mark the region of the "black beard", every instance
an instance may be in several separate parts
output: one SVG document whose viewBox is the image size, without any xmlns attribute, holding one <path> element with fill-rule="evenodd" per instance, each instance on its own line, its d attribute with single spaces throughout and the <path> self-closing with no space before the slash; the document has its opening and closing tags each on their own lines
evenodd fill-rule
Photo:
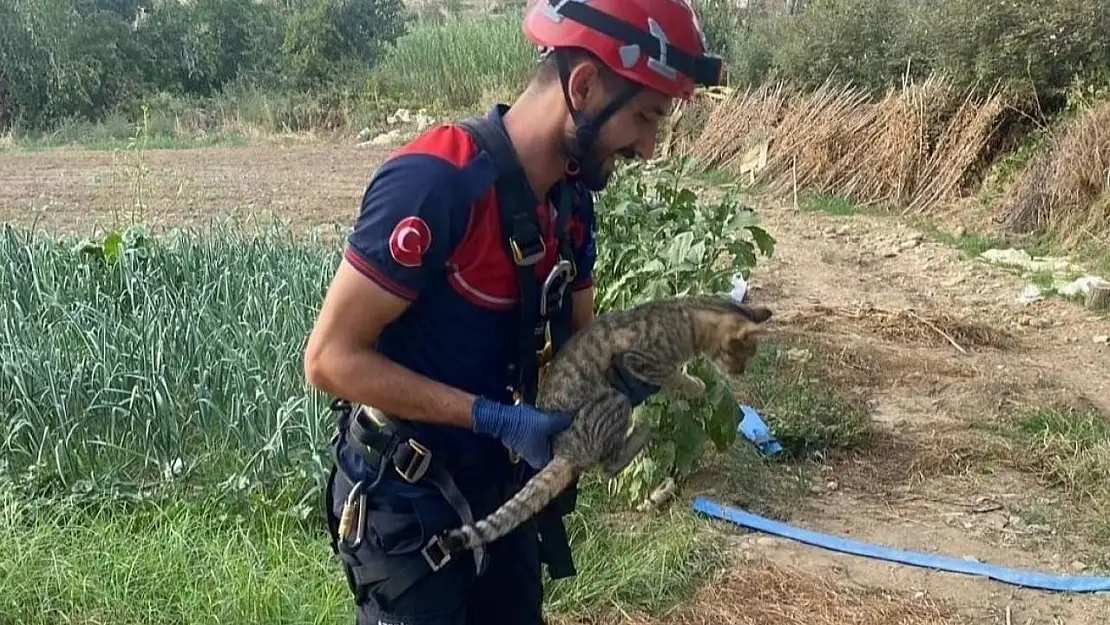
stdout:
<svg viewBox="0 0 1110 625">
<path fill-rule="evenodd" d="M 607 186 L 611 178 L 611 173 L 604 170 L 604 161 L 597 142 L 595 141 L 586 155 L 577 163 L 579 170 L 577 178 L 584 186 L 592 192 L 600 192 Z M 578 138 L 572 134 L 567 137 L 564 147 L 568 156 L 577 152 Z"/>
</svg>

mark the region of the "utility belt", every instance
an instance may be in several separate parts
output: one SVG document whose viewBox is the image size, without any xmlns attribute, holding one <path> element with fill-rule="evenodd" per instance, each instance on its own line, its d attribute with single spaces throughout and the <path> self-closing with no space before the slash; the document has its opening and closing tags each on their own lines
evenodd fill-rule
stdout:
<svg viewBox="0 0 1110 625">
<path fill-rule="evenodd" d="M 349 585 L 357 603 L 362 603 L 371 591 L 380 604 L 388 605 L 426 575 L 436 573 L 454 559 L 442 546 L 440 534 L 436 534 L 414 553 L 363 560 L 368 518 L 373 512 L 367 509 L 368 499 L 390 472 L 409 484 L 427 483 L 433 485 L 466 525 L 475 521 L 470 503 L 459 489 L 447 467 L 447 458 L 440 454 L 434 454 L 417 439 L 415 428 L 399 420 L 390 418 L 379 410 L 336 399 L 330 407 L 338 413 L 336 432 L 332 439 L 333 468 L 326 495 L 327 513 L 333 550 L 343 563 Z M 569 488 L 535 518 L 540 539 L 540 556 L 553 580 L 575 575 L 572 556 L 562 517 L 573 511 L 576 492 Z M 377 470 L 372 482 L 354 481 L 340 466 L 338 452 L 343 444 L 355 451 Z M 338 519 L 331 514 L 333 488 L 350 489 Z M 474 565 L 479 576 L 485 571 L 488 557 L 484 546 L 473 550 Z M 530 475 L 528 465 L 517 462 L 513 488 L 519 488 Z"/>
</svg>

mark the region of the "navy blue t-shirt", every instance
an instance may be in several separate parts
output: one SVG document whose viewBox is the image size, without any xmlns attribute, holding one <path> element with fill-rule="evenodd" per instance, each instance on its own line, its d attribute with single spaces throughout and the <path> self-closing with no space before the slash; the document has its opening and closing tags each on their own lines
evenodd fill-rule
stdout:
<svg viewBox="0 0 1110 625">
<path fill-rule="evenodd" d="M 364 194 L 359 215 L 347 242 L 343 257 L 365 277 L 412 304 L 382 332 L 376 349 L 384 356 L 424 376 L 492 400 L 511 403 L 507 367 L 518 356 L 518 289 L 516 268 L 503 245 L 495 183 L 496 165 L 461 126 L 449 124 L 431 128 L 392 154 L 374 175 Z M 578 273 L 571 290 L 590 288 L 595 257 L 593 202 L 585 188 L 576 194 L 569 226 Z M 457 427 L 409 422 L 432 452 L 475 454 L 504 454 L 504 447 L 498 440 Z M 554 265 L 558 248 L 551 202 L 544 202 L 536 209 L 548 252 L 535 270 L 542 280 Z M 347 449 L 341 456 L 342 465 L 357 479 L 366 474 L 361 457 Z M 491 110 L 491 119 L 500 124 L 506 106 Z M 480 475 L 455 475 L 460 484 Z"/>
</svg>

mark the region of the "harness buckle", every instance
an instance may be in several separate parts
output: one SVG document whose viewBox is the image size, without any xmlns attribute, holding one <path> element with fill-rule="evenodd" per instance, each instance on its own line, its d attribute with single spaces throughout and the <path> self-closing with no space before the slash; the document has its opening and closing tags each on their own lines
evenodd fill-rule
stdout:
<svg viewBox="0 0 1110 625">
<path fill-rule="evenodd" d="M 535 239 L 538 244 L 538 250 L 534 245 L 530 252 L 526 254 L 517 241 L 515 237 L 510 237 L 509 244 L 513 254 L 514 262 L 519 266 L 530 266 L 536 264 L 543 258 L 546 253 L 546 245 L 542 238 L 538 237 Z"/>
<path fill-rule="evenodd" d="M 436 572 L 452 560 L 452 554 L 443 547 L 441 536 L 436 535 L 432 537 L 421 551 L 421 554 L 433 572 Z M 430 553 L 433 547 L 439 550 L 438 558 L 433 559 L 433 557 Z"/>
<path fill-rule="evenodd" d="M 413 452 L 412 460 L 403 468 L 396 462 L 393 463 L 396 472 L 404 479 L 408 482 L 414 484 L 423 478 L 430 464 L 431 458 L 431 451 L 427 448 L 415 440 L 410 438 L 405 441 Z"/>
</svg>

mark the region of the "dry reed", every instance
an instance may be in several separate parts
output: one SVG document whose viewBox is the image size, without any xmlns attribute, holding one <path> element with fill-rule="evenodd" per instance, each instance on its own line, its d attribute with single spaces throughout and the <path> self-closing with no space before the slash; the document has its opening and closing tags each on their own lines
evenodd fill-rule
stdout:
<svg viewBox="0 0 1110 625">
<path fill-rule="evenodd" d="M 1049 148 L 1029 162 L 1010 189 L 1002 203 L 1005 225 L 1013 231 L 1026 233 L 1043 229 L 1058 235 L 1063 243 L 1070 245 L 1089 239 L 1105 246 L 1110 234 L 1110 101 L 1090 109 L 1049 139 Z"/>
<path fill-rule="evenodd" d="M 706 166 L 736 171 L 737 157 L 764 140 L 771 140 L 767 166 L 757 173 L 757 180 L 771 193 L 784 198 L 798 188 L 851 199 L 861 206 L 882 205 L 924 213 L 964 192 L 968 180 L 985 164 L 993 140 L 1007 109 L 1006 97 L 996 92 L 979 101 L 953 87 L 944 77 L 934 75 L 919 83 L 906 85 L 877 100 L 862 90 L 828 82 L 810 93 L 797 92 L 781 84 L 763 85 L 754 90 L 737 91 L 724 98 L 709 99 L 694 106 L 708 108 L 700 132 L 689 129 L 673 145 L 676 154 L 696 158 Z M 681 114 L 690 115 L 688 106 Z"/>
</svg>

